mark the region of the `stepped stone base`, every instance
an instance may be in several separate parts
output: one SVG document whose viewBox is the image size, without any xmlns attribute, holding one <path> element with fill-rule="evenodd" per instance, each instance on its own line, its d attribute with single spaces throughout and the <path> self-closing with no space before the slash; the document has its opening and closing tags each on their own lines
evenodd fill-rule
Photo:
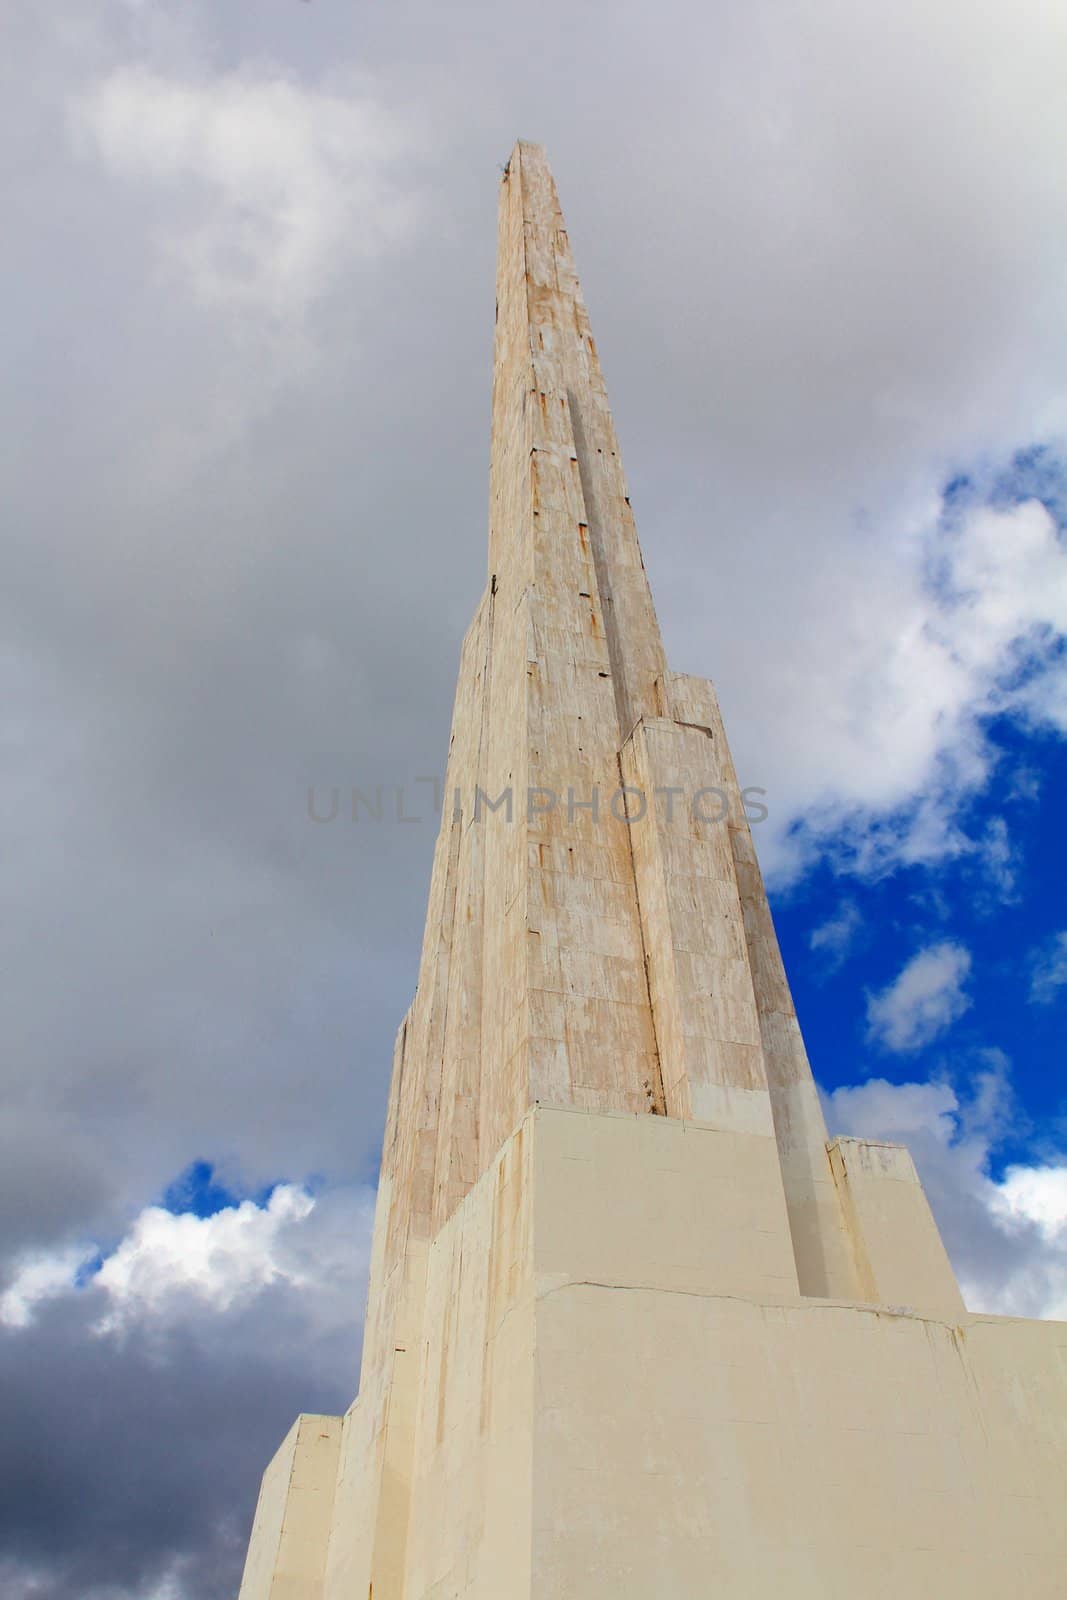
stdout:
<svg viewBox="0 0 1067 1600">
<path fill-rule="evenodd" d="M 702 1600 L 717 1594 L 735 1600 L 897 1600 L 901 1595 L 967 1600 L 1060 1600 L 1067 1577 L 1067 1325 L 966 1314 L 909 1156 L 896 1146 L 839 1140 L 827 1152 L 860 1282 L 886 1292 L 905 1281 L 916 1304 L 872 1304 L 801 1297 L 771 1138 L 663 1118 L 535 1107 L 433 1240 L 409 1285 L 403 1383 L 393 1376 L 394 1410 L 370 1438 L 356 1403 L 344 1419 L 301 1418 L 266 1473 L 240 1600 Z"/>
</svg>

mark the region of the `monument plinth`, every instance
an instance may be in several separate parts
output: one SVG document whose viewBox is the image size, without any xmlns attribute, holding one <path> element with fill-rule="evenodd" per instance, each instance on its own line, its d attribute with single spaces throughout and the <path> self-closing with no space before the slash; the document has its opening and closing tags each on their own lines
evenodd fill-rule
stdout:
<svg viewBox="0 0 1067 1600">
<path fill-rule="evenodd" d="M 344 1418 L 300 1417 L 264 1477 L 240 1600 L 729 1600 L 1061 1597 L 1067 1584 L 1067 1326 L 967 1314 L 911 1159 L 900 1146 L 827 1137 L 712 684 L 669 671 L 643 563 L 599 362 L 545 153 L 520 142 L 501 181 L 487 584 L 462 650 L 446 782 L 449 799 L 437 844 L 416 998 L 398 1033 L 384 1142 L 359 1396 Z"/>
</svg>

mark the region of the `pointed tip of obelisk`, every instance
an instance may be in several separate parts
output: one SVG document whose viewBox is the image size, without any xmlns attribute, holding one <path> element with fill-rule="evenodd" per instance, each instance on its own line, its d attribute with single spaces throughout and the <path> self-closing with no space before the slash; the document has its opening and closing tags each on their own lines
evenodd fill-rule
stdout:
<svg viewBox="0 0 1067 1600">
<path fill-rule="evenodd" d="M 504 192 L 511 190 L 522 197 L 520 201 L 524 217 L 531 221 L 537 215 L 547 226 L 562 225 L 559 201 L 554 178 L 543 144 L 519 138 L 516 142 L 503 173 L 502 185 Z M 557 224 L 552 224 L 551 218 L 560 219 Z"/>
<path fill-rule="evenodd" d="M 517 137 L 507 163 L 503 170 L 507 174 L 510 170 L 517 157 L 532 164 L 540 164 L 547 167 L 547 153 L 543 144 Z"/>
</svg>

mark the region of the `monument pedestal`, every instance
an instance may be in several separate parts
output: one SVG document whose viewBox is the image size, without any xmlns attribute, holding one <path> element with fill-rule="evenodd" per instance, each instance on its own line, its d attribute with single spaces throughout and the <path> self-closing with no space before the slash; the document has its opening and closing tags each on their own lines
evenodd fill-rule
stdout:
<svg viewBox="0 0 1067 1600">
<path fill-rule="evenodd" d="M 535 1107 L 430 1245 L 409 1396 L 364 1465 L 339 1483 L 329 1528 L 319 1514 L 314 1543 L 306 1515 L 320 1419 L 305 1419 L 287 1500 L 269 1468 L 241 1600 L 676 1600 L 780 1600 L 890 1600 L 905 1595 L 997 1600 L 1016 1590 L 1031 1600 L 1060 1600 L 1066 1572 L 1067 1326 L 970 1315 L 950 1303 L 958 1293 L 907 1153 L 880 1144 L 868 1161 L 850 1148 L 848 1164 L 863 1168 L 863 1196 L 844 1215 L 892 1217 L 892 1257 L 919 1264 L 914 1306 L 805 1299 L 798 1294 L 785 1210 L 762 1138 L 668 1119 Z M 273 1576 L 255 1541 L 275 1547 L 296 1516 L 306 1528 L 303 1572 L 292 1561 Z M 848 1241 L 875 1275 L 890 1271 L 877 1238 Z M 358 1403 L 339 1426 L 368 1449 Z"/>
</svg>

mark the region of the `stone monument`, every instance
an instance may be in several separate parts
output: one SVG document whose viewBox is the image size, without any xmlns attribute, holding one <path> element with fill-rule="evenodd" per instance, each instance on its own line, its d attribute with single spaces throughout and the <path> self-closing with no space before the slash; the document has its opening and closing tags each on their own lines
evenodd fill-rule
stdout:
<svg viewBox="0 0 1067 1600">
<path fill-rule="evenodd" d="M 239 1600 L 898 1600 L 1054 1599 L 1067 1593 L 1067 1326 L 968 1314 L 908 1151 L 885 1143 L 827 1136 L 712 684 L 668 669 L 643 563 L 603 379 L 552 178 L 540 147 L 519 143 L 501 180 L 487 585 L 464 643 L 417 992 L 397 1038 L 382 1159 L 359 1396 L 345 1417 L 301 1416 L 264 1476 Z"/>
</svg>

